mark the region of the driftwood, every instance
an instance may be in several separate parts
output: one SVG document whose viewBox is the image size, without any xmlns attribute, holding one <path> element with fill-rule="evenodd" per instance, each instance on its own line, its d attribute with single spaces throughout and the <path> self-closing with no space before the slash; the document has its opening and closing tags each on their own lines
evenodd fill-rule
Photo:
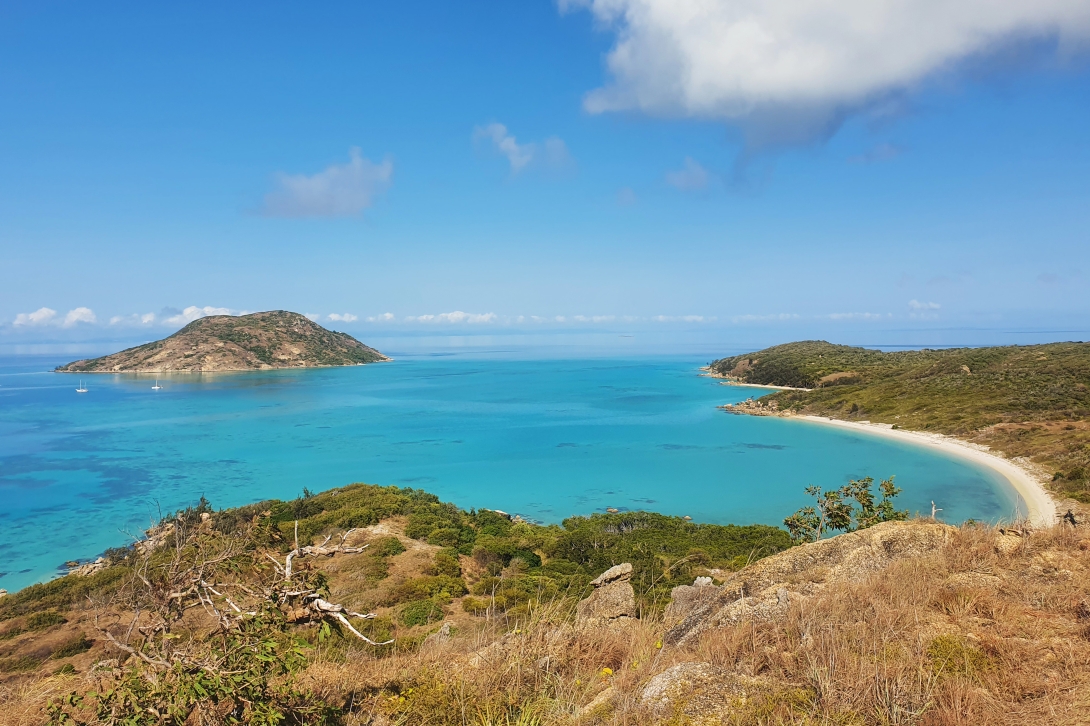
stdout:
<svg viewBox="0 0 1090 726">
<path fill-rule="evenodd" d="M 345 545 L 348 537 L 357 530 L 354 528 L 349 530 L 342 535 L 340 544 L 332 547 L 327 546 L 333 535 L 328 535 L 322 544 L 309 546 L 300 548 L 298 542 L 298 521 L 295 521 L 295 548 L 286 557 L 284 566 L 280 568 L 283 572 L 285 580 L 290 580 L 292 575 L 292 562 L 294 558 L 309 556 L 332 556 L 339 553 L 350 554 L 362 552 L 368 545 L 360 547 L 349 547 Z"/>
<path fill-rule="evenodd" d="M 133 614 L 127 626 L 115 620 L 110 626 L 100 625 L 96 616 L 95 627 L 114 648 L 142 661 L 153 669 L 166 669 L 190 657 L 185 648 L 179 650 L 171 632 L 187 611 L 201 607 L 225 632 L 234 629 L 260 614 L 263 602 L 275 604 L 291 623 L 333 621 L 361 640 L 373 646 L 389 645 L 393 640 L 377 642 L 368 638 L 353 626 L 349 618 L 365 620 L 375 618 L 374 614 L 353 612 L 343 605 L 327 601 L 308 580 L 292 567 L 299 558 L 361 553 L 369 546 L 348 546 L 347 541 L 356 529 L 351 529 L 341 535 L 338 543 L 331 546 L 332 534 L 320 544 L 300 547 L 298 541 L 298 521 L 295 525 L 295 546 L 281 561 L 266 551 L 265 556 L 275 567 L 275 577 L 265 585 L 248 585 L 243 582 L 220 582 L 218 577 L 231 572 L 231 560 L 244 552 L 244 545 L 232 539 L 210 539 L 195 534 L 212 532 L 207 518 L 203 518 L 196 532 L 189 532 L 181 520 L 170 530 L 174 537 L 174 554 L 169 562 L 150 571 L 151 548 L 139 551 L 131 581 L 120 601 L 114 601 L 101 610 L 116 613 L 118 604 Z M 192 547 L 198 548 L 196 558 L 192 554 Z"/>
</svg>

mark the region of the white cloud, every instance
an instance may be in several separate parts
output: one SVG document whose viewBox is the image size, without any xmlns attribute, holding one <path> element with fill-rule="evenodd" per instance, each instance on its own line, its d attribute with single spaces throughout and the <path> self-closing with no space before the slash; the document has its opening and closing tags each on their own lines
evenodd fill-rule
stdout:
<svg viewBox="0 0 1090 726">
<path fill-rule="evenodd" d="M 770 143 L 793 143 L 835 130 L 843 114 L 881 101 L 965 60 L 988 55 L 1013 42 L 1042 39 L 1072 46 L 1090 37 L 1090 2 L 1079 0 L 776 0 L 560 0 L 561 11 L 584 7 L 617 36 L 607 60 L 612 82 L 586 95 L 584 105 L 592 113 L 637 109 L 650 114 L 754 121 L 753 131 Z"/>
<path fill-rule="evenodd" d="M 544 143 L 544 160 L 547 166 L 553 169 L 561 169 L 568 168 L 574 165 L 574 160 L 565 142 L 558 137 L 554 136 L 546 139 Z"/>
<path fill-rule="evenodd" d="M 658 322 L 702 322 L 715 320 L 715 318 L 706 318 L 705 316 L 695 315 L 672 316 L 659 315 L 651 317 L 651 320 Z"/>
<path fill-rule="evenodd" d="M 453 312 L 438 314 L 429 314 L 417 316 L 410 316 L 405 319 L 410 322 L 437 323 L 450 323 L 454 324 L 463 323 L 473 324 L 492 323 L 498 321 L 498 317 L 495 313 L 477 314 L 466 313 L 461 311 L 455 311 Z"/>
<path fill-rule="evenodd" d="M 908 307 L 913 310 L 936 310 L 941 308 L 940 304 L 933 302 L 923 302 L 913 299 L 908 302 Z"/>
<path fill-rule="evenodd" d="M 763 315 L 747 314 L 734 316 L 730 319 L 734 323 L 755 322 L 778 321 L 796 320 L 801 318 L 800 314 L 790 313 L 780 313 L 778 314 L 767 314 Z"/>
<path fill-rule="evenodd" d="M 488 141 L 508 160 L 512 174 L 516 174 L 533 164 L 535 166 L 543 165 L 551 170 L 560 170 L 572 168 L 575 163 L 564 141 L 556 136 L 549 137 L 541 143 L 531 142 L 520 144 L 514 135 L 510 133 L 506 126 L 500 123 L 491 123 L 486 125 L 475 127 L 473 135 L 474 142 Z"/>
<path fill-rule="evenodd" d="M 52 322 L 57 314 L 56 311 L 47 307 L 43 307 L 31 313 L 21 313 L 17 315 L 14 321 L 14 325 L 19 326 L 35 326 L 46 325 Z"/>
<path fill-rule="evenodd" d="M 233 311 L 227 308 L 207 306 L 202 307 L 194 306 L 189 306 L 177 314 L 164 318 L 161 322 L 166 325 L 184 325 L 203 317 L 217 315 L 236 315 L 245 314 L 245 311 Z"/>
<path fill-rule="evenodd" d="M 849 320 L 853 319 L 866 320 L 878 320 L 883 318 L 885 316 L 875 313 L 864 312 L 860 313 L 832 313 L 827 316 L 833 320 Z"/>
<path fill-rule="evenodd" d="M 579 322 L 587 322 L 596 323 L 611 322 L 615 320 L 617 316 L 611 315 L 596 315 L 592 316 L 576 315 L 572 319 Z"/>
<path fill-rule="evenodd" d="M 294 175 L 283 173 L 276 175 L 277 189 L 266 196 L 263 211 L 266 216 L 283 217 L 324 217 L 356 215 L 371 206 L 374 196 L 389 186 L 393 172 L 393 163 L 389 159 L 377 164 L 361 156 L 360 149 L 354 146 L 349 153 L 349 162 L 342 165 L 331 165 L 323 171 L 309 176 L 304 174 Z"/>
<path fill-rule="evenodd" d="M 156 323 L 156 316 L 153 312 L 144 314 L 134 314 L 123 316 L 112 316 L 109 321 L 110 326 L 146 326 Z"/>
<path fill-rule="evenodd" d="M 696 161 L 690 157 L 686 157 L 683 168 L 666 174 L 667 183 L 682 191 L 697 191 L 707 188 L 711 178 L 710 173 Z"/>
<path fill-rule="evenodd" d="M 58 312 L 45 306 L 31 313 L 19 313 L 13 322 L 15 326 L 26 327 L 52 325 L 59 325 L 65 328 L 70 328 L 80 324 L 97 324 L 97 317 L 91 309 L 86 307 L 78 307 L 71 310 L 62 318 L 57 318 Z"/>
<path fill-rule="evenodd" d="M 311 313 L 304 313 L 304 316 L 314 322 L 318 321 L 322 318 L 321 314 Z"/>
<path fill-rule="evenodd" d="M 340 314 L 335 313 L 327 315 L 329 320 L 335 322 L 355 322 L 358 318 L 356 315 L 349 313 Z"/>
<path fill-rule="evenodd" d="M 395 320 L 395 315 L 391 313 L 387 312 L 380 315 L 366 317 L 366 322 L 390 322 Z"/>
<path fill-rule="evenodd" d="M 517 173 L 527 166 L 533 160 L 535 153 L 535 148 L 533 144 L 519 144 L 514 136 L 508 132 L 506 126 L 500 123 L 492 123 L 485 126 L 477 126 L 474 131 L 474 140 L 489 139 L 498 151 L 506 157 L 510 164 L 512 173 Z"/>
<path fill-rule="evenodd" d="M 81 323 L 88 324 L 93 324 L 97 322 L 97 318 L 94 312 L 90 309 L 86 307 L 78 307 L 69 311 L 66 315 L 62 324 L 64 328 L 69 328 Z"/>
</svg>

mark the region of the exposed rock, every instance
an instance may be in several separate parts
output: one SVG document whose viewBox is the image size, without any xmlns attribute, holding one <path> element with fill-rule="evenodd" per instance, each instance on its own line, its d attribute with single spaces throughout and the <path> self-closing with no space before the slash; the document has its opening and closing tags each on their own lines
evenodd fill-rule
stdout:
<svg viewBox="0 0 1090 726">
<path fill-rule="evenodd" d="M 634 591 L 630 582 L 632 567 L 631 563 L 624 563 L 611 568 L 590 583 L 596 588 L 589 596 L 578 604 L 576 613 L 578 621 L 586 623 L 610 623 L 626 618 L 633 618 L 637 615 Z"/>
<path fill-rule="evenodd" d="M 593 698 L 590 702 L 580 709 L 579 715 L 584 716 L 605 716 L 611 708 L 616 694 L 615 689 L 611 686 L 609 686 Z"/>
<path fill-rule="evenodd" d="M 683 585 L 674 587 L 671 592 L 671 599 L 664 612 L 664 620 L 668 628 L 678 624 L 700 607 L 710 602 L 719 596 L 720 590 L 712 584 L 711 578 L 702 577 L 696 579 L 693 585 Z"/>
<path fill-rule="evenodd" d="M 83 577 L 92 575 L 106 568 L 109 564 L 103 557 L 99 557 L 95 561 L 81 565 L 71 569 L 68 574 Z"/>
<path fill-rule="evenodd" d="M 440 645 L 450 640 L 452 624 L 449 622 L 444 622 L 438 631 L 430 634 L 426 637 L 423 643 L 423 647 L 428 647 Z"/>
<path fill-rule="evenodd" d="M 629 580 L 633 569 L 631 563 L 623 563 L 615 566 L 608 569 L 591 582 L 591 585 L 597 588 L 618 580 Z"/>
<path fill-rule="evenodd" d="M 138 554 L 143 556 L 149 554 L 165 543 L 175 531 L 175 524 L 172 522 L 167 522 L 151 528 L 145 531 L 146 539 L 136 542 L 134 547 Z"/>
<path fill-rule="evenodd" d="M 807 596 L 829 582 L 861 579 L 870 573 L 886 568 L 897 559 L 928 555 L 942 546 L 955 528 L 941 523 L 915 521 L 911 522 L 886 522 L 870 528 L 793 548 L 758 561 L 729 576 L 713 597 L 702 595 L 691 599 L 688 611 L 679 606 L 672 613 L 682 619 L 668 631 L 664 640 L 667 644 L 684 644 L 705 630 L 748 619 L 766 620 L 782 617 L 792 599 Z"/>
<path fill-rule="evenodd" d="M 344 333 L 328 330 L 302 315 L 286 311 L 271 311 L 239 316 L 221 315 L 204 317 L 194 321 L 167 338 L 95 359 L 79 360 L 57 368 L 58 372 L 200 372 L 353 365 L 388 360 L 386 356 Z"/>
<path fill-rule="evenodd" d="M 1001 531 L 996 537 L 995 548 L 999 554 L 1007 555 L 1011 554 L 1022 547 L 1024 539 L 1022 535 L 1010 530 Z"/>
<path fill-rule="evenodd" d="M 718 408 L 731 413 L 744 414 L 758 416 L 790 416 L 795 413 L 789 409 L 781 410 L 777 401 L 766 402 L 760 399 L 750 398 L 744 401 L 732 404 L 724 404 Z"/>
<path fill-rule="evenodd" d="M 735 674 L 708 663 L 698 662 L 686 662 L 674 666 L 652 678 L 644 688 L 640 698 L 641 704 L 659 719 L 670 717 L 697 726 L 720 724 L 755 696 L 769 690 L 770 686 L 764 679 L 747 677 Z"/>
<path fill-rule="evenodd" d="M 0 597 L 3 597 L 7 595 L 9 593 L 4 589 L 0 589 Z"/>
</svg>

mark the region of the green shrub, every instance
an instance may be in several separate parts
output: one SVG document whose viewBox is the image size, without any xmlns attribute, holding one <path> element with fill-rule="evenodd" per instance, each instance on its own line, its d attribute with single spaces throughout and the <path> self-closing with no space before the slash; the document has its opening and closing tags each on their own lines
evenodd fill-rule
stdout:
<svg viewBox="0 0 1090 726">
<path fill-rule="evenodd" d="M 463 580 L 444 575 L 437 575 L 414 578 L 406 581 L 391 590 L 387 596 L 386 603 L 390 605 L 427 599 L 435 599 L 440 601 L 447 602 L 468 592 Z"/>
<path fill-rule="evenodd" d="M 427 624 L 442 619 L 444 612 L 442 606 L 433 599 L 428 599 L 412 602 L 403 607 L 398 618 L 402 624 L 408 627 Z"/>
<path fill-rule="evenodd" d="M 477 615 L 485 614 L 490 605 L 490 600 L 486 598 L 481 598 L 472 596 L 468 596 L 462 599 L 462 609 L 466 612 Z"/>
<path fill-rule="evenodd" d="M 0 621 L 43 610 L 64 608 L 75 602 L 84 600 L 89 594 L 115 586 L 130 571 L 124 566 L 113 566 L 89 576 L 83 577 L 69 576 L 31 586 L 0 599 Z"/>
<path fill-rule="evenodd" d="M 53 650 L 51 657 L 57 659 L 73 656 L 88 651 L 93 645 L 93 641 L 87 638 L 84 634 L 80 634 L 66 641 Z"/>
<path fill-rule="evenodd" d="M 978 648 L 970 644 L 961 636 L 954 634 L 945 634 L 937 637 L 928 645 L 927 652 L 931 662 L 933 671 L 939 675 L 956 675 L 971 678 L 979 675 L 989 667 L 988 656 Z"/>
<path fill-rule="evenodd" d="M 434 567 L 436 574 L 454 578 L 461 578 L 462 574 L 461 566 L 457 557 L 442 551 L 436 553 Z"/>
<path fill-rule="evenodd" d="M 45 611 L 31 614 L 26 619 L 25 629 L 29 631 L 39 630 L 68 622 L 61 614 L 55 611 Z"/>
<path fill-rule="evenodd" d="M 440 528 L 431 531 L 426 538 L 429 544 L 445 547 L 455 547 L 460 543 L 461 533 L 461 528 Z"/>
<path fill-rule="evenodd" d="M 395 556 L 407 550 L 398 537 L 394 536 L 387 536 L 372 543 L 369 549 L 372 553 L 382 557 Z"/>
<path fill-rule="evenodd" d="M 37 669 L 41 664 L 41 660 L 28 656 L 18 656 L 16 657 L 0 658 L 0 673 L 14 673 L 31 671 Z"/>
</svg>

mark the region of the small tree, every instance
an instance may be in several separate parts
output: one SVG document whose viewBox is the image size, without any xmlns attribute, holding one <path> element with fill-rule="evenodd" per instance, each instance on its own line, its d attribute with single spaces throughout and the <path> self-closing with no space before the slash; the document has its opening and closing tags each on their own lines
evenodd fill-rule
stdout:
<svg viewBox="0 0 1090 726">
<path fill-rule="evenodd" d="M 871 476 L 858 480 L 851 480 L 846 486 L 823 492 L 818 486 L 808 486 L 805 492 L 815 498 L 815 504 L 800 509 L 783 521 L 793 540 L 798 543 L 818 541 L 825 533 L 841 531 L 853 531 L 866 528 L 882 522 L 907 519 L 908 510 L 896 510 L 892 501 L 901 491 L 894 483 L 894 476 L 879 482 L 881 499 L 877 501 L 872 488 L 874 480 Z"/>
</svg>

